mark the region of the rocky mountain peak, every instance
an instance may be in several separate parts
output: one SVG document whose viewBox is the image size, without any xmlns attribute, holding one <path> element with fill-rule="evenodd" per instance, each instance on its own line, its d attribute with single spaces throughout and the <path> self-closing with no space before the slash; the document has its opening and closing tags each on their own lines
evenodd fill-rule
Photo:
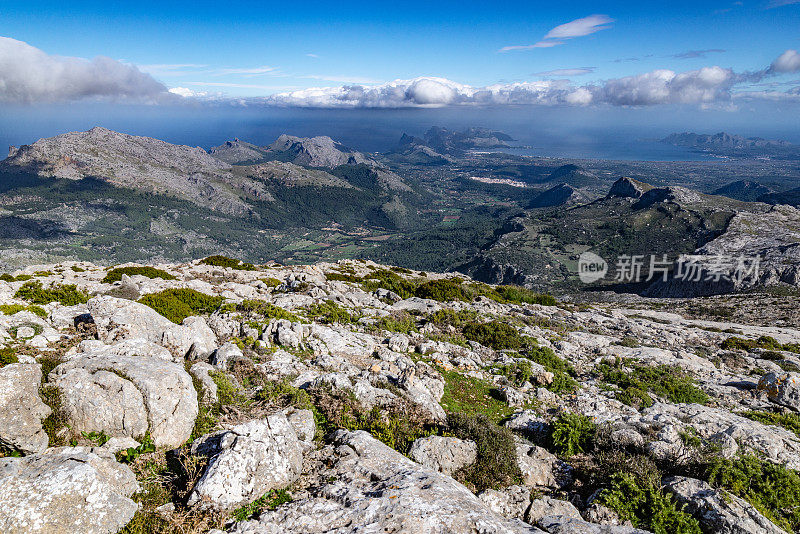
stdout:
<svg viewBox="0 0 800 534">
<path fill-rule="evenodd" d="M 622 177 L 615 181 L 608 193 L 608 198 L 629 198 L 638 199 L 646 192 L 653 188 L 653 186 L 637 180 L 627 177 Z"/>
</svg>

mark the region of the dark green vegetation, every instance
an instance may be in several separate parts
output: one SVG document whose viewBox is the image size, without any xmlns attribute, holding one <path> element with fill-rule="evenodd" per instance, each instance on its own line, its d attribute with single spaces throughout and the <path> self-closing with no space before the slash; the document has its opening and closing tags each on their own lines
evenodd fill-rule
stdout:
<svg viewBox="0 0 800 534">
<path fill-rule="evenodd" d="M 495 393 L 495 386 L 489 382 L 462 374 L 456 371 L 447 371 L 443 369 L 438 369 L 445 380 L 444 394 L 441 399 L 440 403 L 447 413 L 461 413 L 469 415 L 481 414 L 486 416 L 496 423 L 509 416 L 514 411 L 506 403 L 498 399 Z"/>
<path fill-rule="evenodd" d="M 174 280 L 177 278 L 166 271 L 148 266 L 133 266 L 129 267 L 115 268 L 108 272 L 101 282 L 106 283 L 113 283 L 121 280 L 123 275 L 131 276 L 136 275 L 144 276 L 152 279 L 159 278 L 166 280 Z"/>
<path fill-rule="evenodd" d="M 15 293 L 14 297 L 36 304 L 41 305 L 56 301 L 65 306 L 71 306 L 88 302 L 89 296 L 77 290 L 75 285 L 58 285 L 54 284 L 45 289 L 40 281 L 28 281 Z"/>
<path fill-rule="evenodd" d="M 218 309 L 225 300 L 221 297 L 215 297 L 190 289 L 180 288 L 182 289 L 169 289 L 142 297 L 139 302 L 152 308 L 159 313 L 177 324 L 181 324 L 183 320 L 189 316 L 212 313 Z"/>
<path fill-rule="evenodd" d="M 4 347 L 0 349 L 0 367 L 18 362 L 16 351 L 11 347 Z"/>
<path fill-rule="evenodd" d="M 750 351 L 757 348 L 774 351 L 786 351 L 800 353 L 800 345 L 796 344 L 782 344 L 772 337 L 768 336 L 762 336 L 754 340 L 732 336 L 721 343 L 721 348 L 728 350 L 739 350 Z"/>
<path fill-rule="evenodd" d="M 549 436 L 549 440 L 552 450 L 561 456 L 568 458 L 576 454 L 588 452 L 594 444 L 595 434 L 597 430 L 595 425 L 590 418 L 579 414 L 564 413 L 558 416 L 551 424 Z"/>
<path fill-rule="evenodd" d="M 213 255 L 201 260 L 201 264 L 226 268 L 230 268 L 236 270 L 241 270 L 252 271 L 257 269 L 253 264 L 244 262 L 240 260 L 220 255 Z"/>
<path fill-rule="evenodd" d="M 330 299 L 321 304 L 315 304 L 307 308 L 307 313 L 308 317 L 317 319 L 321 322 L 329 324 L 342 323 L 353 323 L 357 321 L 359 317 Z"/>
<path fill-rule="evenodd" d="M 481 414 L 468 415 L 461 413 L 448 415 L 448 431 L 460 439 L 470 440 L 475 442 L 477 446 L 477 458 L 475 462 L 455 473 L 455 478 L 464 484 L 475 492 L 479 492 L 489 488 L 498 489 L 521 482 L 522 476 L 516 460 L 516 448 L 513 436 L 507 428 L 499 426 L 485 415 Z"/>
<path fill-rule="evenodd" d="M 402 298 L 416 297 L 430 299 L 442 302 L 459 301 L 471 302 L 478 297 L 486 297 L 501 303 L 536 304 L 551 306 L 556 305 L 556 299 L 550 295 L 537 293 L 523 287 L 506 285 L 493 287 L 486 284 L 466 281 L 461 278 L 448 278 L 433 280 L 427 280 L 421 277 L 409 278 L 401 276 L 395 272 L 385 269 L 375 269 L 370 273 L 361 277 L 350 273 L 332 272 L 326 274 L 326 279 L 331 280 L 342 281 L 359 284 L 365 291 L 373 291 L 380 288 L 394 292 Z"/>
<path fill-rule="evenodd" d="M 627 405 L 639 408 L 651 406 L 655 402 L 650 393 L 664 398 L 674 403 L 693 403 L 704 404 L 709 401 L 708 396 L 694 384 L 694 380 L 678 367 L 665 365 L 649 366 L 628 362 L 623 367 L 623 362 L 618 361 L 614 364 L 602 363 L 595 368 L 595 372 L 599 375 L 604 382 L 617 386 L 619 390 L 615 392 L 616 398 Z"/>
<path fill-rule="evenodd" d="M 675 498 L 670 495 L 660 488 L 660 481 L 638 477 L 634 473 L 618 472 L 610 478 L 609 487 L 600 494 L 599 500 L 618 514 L 622 520 L 630 520 L 634 527 L 650 531 L 656 534 L 701 534 L 701 529 L 698 521 L 683 511 L 683 507 L 676 502 Z"/>
<path fill-rule="evenodd" d="M 715 458 L 706 468 L 705 477 L 713 486 L 722 488 L 746 500 L 767 518 L 788 532 L 796 532 L 800 527 L 800 477 L 797 472 L 761 459 L 753 455 L 744 455 L 733 459 Z"/>
<path fill-rule="evenodd" d="M 496 350 L 519 350 L 531 344 L 535 340 L 520 335 L 517 329 L 507 323 L 495 320 L 487 323 L 470 323 L 465 325 L 462 329 L 462 333 L 466 339 L 477 342 L 485 346 L 490 347 Z"/>
</svg>

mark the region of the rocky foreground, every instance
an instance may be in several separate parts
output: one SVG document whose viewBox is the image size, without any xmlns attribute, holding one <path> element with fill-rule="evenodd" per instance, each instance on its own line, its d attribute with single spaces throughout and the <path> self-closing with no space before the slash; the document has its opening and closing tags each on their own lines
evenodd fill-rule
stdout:
<svg viewBox="0 0 800 534">
<path fill-rule="evenodd" d="M 800 374 L 800 330 L 686 319 L 674 313 L 598 305 L 570 305 L 520 288 L 477 284 L 468 279 L 351 261 L 295 267 L 255 266 L 218 256 L 194 263 L 106 268 L 82 262 L 40 266 L 0 276 L 0 532 L 213 532 L 260 533 L 472 532 L 489 533 L 790 532 L 800 530 Z"/>
</svg>

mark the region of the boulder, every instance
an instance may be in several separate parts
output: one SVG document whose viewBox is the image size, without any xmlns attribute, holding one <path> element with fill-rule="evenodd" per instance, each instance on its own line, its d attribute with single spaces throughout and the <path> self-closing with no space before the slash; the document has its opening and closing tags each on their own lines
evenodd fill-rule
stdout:
<svg viewBox="0 0 800 534">
<path fill-rule="evenodd" d="M 581 514 L 575 506 L 568 501 L 561 500 L 546 496 L 532 500 L 525 517 L 526 522 L 533 524 L 537 524 L 542 518 L 549 516 L 564 516 L 575 519 L 582 520 Z"/>
<path fill-rule="evenodd" d="M 193 378 L 199 382 L 200 386 L 201 402 L 210 405 L 216 403 L 218 399 L 217 392 L 217 386 L 213 379 L 209 373 L 216 370 L 213 366 L 204 362 L 199 362 L 192 365 L 189 371 Z"/>
<path fill-rule="evenodd" d="M 190 437 L 198 411 L 197 395 L 190 377 L 182 365 L 158 358 L 120 355 L 110 352 L 95 352 L 79 355 L 55 368 L 49 378 L 63 391 L 71 426 L 105 432 L 109 435 L 138 437 L 137 431 L 141 428 L 139 420 L 143 415 L 147 417 L 147 428 L 156 446 L 179 447 Z M 115 392 L 124 396 L 115 399 Z"/>
<path fill-rule="evenodd" d="M 679 502 L 687 506 L 686 511 L 699 519 L 703 527 L 709 531 L 722 534 L 747 534 L 757 532 L 767 534 L 784 534 L 784 531 L 769 520 L 743 499 L 722 490 L 715 489 L 703 481 L 686 477 L 673 477 L 665 481 L 665 489 L 675 495 Z"/>
<path fill-rule="evenodd" d="M 227 370 L 230 364 L 237 359 L 244 358 L 243 352 L 239 347 L 232 343 L 228 342 L 216 349 L 211 356 L 210 363 L 219 370 Z"/>
<path fill-rule="evenodd" d="M 478 495 L 479 499 L 490 509 L 494 512 L 504 517 L 511 519 L 525 520 L 526 514 L 529 508 L 531 501 L 531 494 L 530 489 L 524 486 L 515 485 L 500 490 L 488 489 L 482 492 Z"/>
<path fill-rule="evenodd" d="M 0 444 L 8 448 L 27 453 L 43 452 L 48 447 L 48 437 L 42 426 L 42 420 L 50 415 L 52 411 L 40 398 L 38 393 L 42 376 L 41 366 L 37 364 L 28 364 L 16 363 L 0 367 Z"/>
<path fill-rule="evenodd" d="M 140 488 L 133 473 L 127 466 L 117 463 L 111 454 L 82 448 L 60 447 L 37 454 L 20 458 L 0 458 L 0 531 L 11 533 L 38 533 L 57 534 L 66 533 L 99 534 L 115 533 L 127 524 L 139 507 L 129 497 Z"/>
<path fill-rule="evenodd" d="M 523 484 L 530 488 L 547 488 L 558 489 L 566 486 L 572 482 L 572 468 L 542 447 L 521 442 L 517 442 L 516 448 L 518 464 L 523 476 Z"/>
<path fill-rule="evenodd" d="M 591 523 L 568 515 L 552 515 L 544 517 L 537 522 L 538 526 L 546 530 L 547 534 L 651 534 L 650 532 L 629 526 L 623 526 L 603 525 Z"/>
<path fill-rule="evenodd" d="M 451 437 L 431 436 L 426 438 L 420 438 L 414 441 L 409 454 L 414 461 L 446 475 L 451 475 L 460 469 L 474 463 L 477 457 L 477 445 L 472 441 Z"/>
<path fill-rule="evenodd" d="M 189 504 L 221 510 L 229 510 L 253 501 L 272 489 L 284 488 L 293 482 L 301 473 L 303 458 L 303 446 L 285 413 L 278 413 L 261 420 L 254 420 L 223 431 L 203 436 L 192 444 L 192 454 L 209 456 L 209 463 L 189 498 Z"/>
<path fill-rule="evenodd" d="M 758 390 L 767 392 L 767 396 L 770 401 L 789 408 L 795 411 L 800 411 L 800 374 L 794 373 L 768 373 L 761 378 L 758 385 Z"/>
<path fill-rule="evenodd" d="M 281 506 L 275 510 L 262 512 L 258 520 L 238 522 L 231 531 L 238 534 L 293 534 L 400 532 L 426 534 L 479 532 L 484 534 L 545 533 L 520 521 L 507 519 L 492 511 L 465 487 L 451 478 L 416 463 L 378 441 L 364 431 L 351 432 L 340 430 L 334 434 L 329 467 L 321 475 L 321 487 L 314 489 L 312 494 Z"/>
</svg>

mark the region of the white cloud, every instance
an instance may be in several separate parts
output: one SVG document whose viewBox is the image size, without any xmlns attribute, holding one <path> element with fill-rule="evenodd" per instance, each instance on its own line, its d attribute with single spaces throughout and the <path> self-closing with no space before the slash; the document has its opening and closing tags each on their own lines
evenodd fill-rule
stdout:
<svg viewBox="0 0 800 534">
<path fill-rule="evenodd" d="M 170 93 L 186 98 L 199 98 L 204 97 L 208 94 L 205 92 L 201 92 L 195 91 L 191 89 L 183 87 L 176 87 L 169 89 Z"/>
<path fill-rule="evenodd" d="M 608 16 L 595 14 L 560 25 L 554 28 L 545 35 L 544 39 L 567 39 L 589 35 L 612 27 L 609 25 L 615 21 Z"/>
<path fill-rule="evenodd" d="M 254 76 L 268 74 L 276 74 L 278 70 L 274 67 L 268 66 L 255 66 L 257 67 L 241 68 L 225 68 L 217 70 L 214 74 L 218 76 L 231 75 L 237 75 Z"/>
<path fill-rule="evenodd" d="M 729 69 L 714 66 L 682 73 L 661 69 L 638 75 L 609 80 L 595 91 L 595 98 L 602 102 L 614 105 L 629 106 L 641 106 L 663 104 L 707 104 L 712 102 L 728 100 L 730 96 L 730 91 L 736 81 L 736 75 Z"/>
<path fill-rule="evenodd" d="M 539 76 L 578 76 L 588 74 L 594 72 L 595 67 L 580 67 L 582 68 L 577 68 L 557 69 L 553 70 L 534 73 L 534 75 Z"/>
<path fill-rule="evenodd" d="M 772 0 L 767 7 L 769 9 L 781 7 L 800 3 L 800 0 Z"/>
<path fill-rule="evenodd" d="M 614 20 L 608 16 L 595 14 L 560 25 L 554 28 L 547 33 L 541 41 L 531 45 L 515 45 L 502 47 L 498 52 L 504 52 L 518 50 L 525 50 L 537 48 L 549 48 L 565 44 L 567 40 L 592 34 L 602 30 L 609 29 Z"/>
<path fill-rule="evenodd" d="M 165 86 L 137 68 L 106 57 L 97 57 L 91 60 L 71 57 L 52 56 L 24 42 L 0 36 L 0 102 L 13 103 L 31 103 L 69 101 L 87 98 L 124 99 L 155 101 L 171 96 Z"/>
<path fill-rule="evenodd" d="M 768 70 L 769 73 L 789 73 L 800 72 L 800 53 L 792 49 L 788 49 L 773 62 Z"/>
<path fill-rule="evenodd" d="M 723 49 L 704 49 L 702 50 L 689 50 L 681 53 L 675 54 L 671 57 L 679 59 L 685 59 L 706 58 L 708 54 L 715 53 L 723 53 L 727 51 Z"/>
</svg>

